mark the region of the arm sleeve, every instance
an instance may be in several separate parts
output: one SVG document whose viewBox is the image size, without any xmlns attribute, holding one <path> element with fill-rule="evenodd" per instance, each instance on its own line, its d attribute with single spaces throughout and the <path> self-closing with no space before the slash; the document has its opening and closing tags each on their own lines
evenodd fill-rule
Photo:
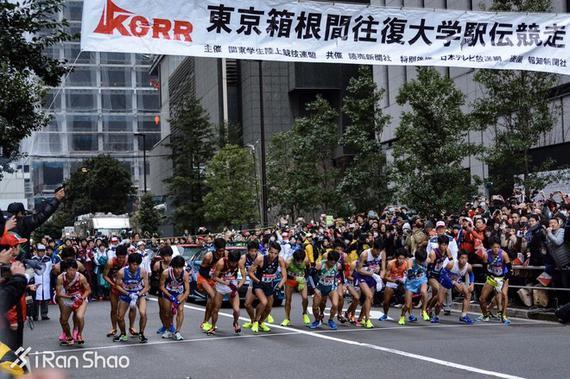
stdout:
<svg viewBox="0 0 570 379">
<path fill-rule="evenodd" d="M 505 280 L 509 278 L 511 274 L 512 268 L 512 264 L 511 262 L 504 264 L 506 265 L 507 271 L 504 276 Z"/>
<path fill-rule="evenodd" d="M 26 230 L 31 233 L 38 227 L 48 220 L 51 215 L 58 209 L 60 202 L 56 198 L 52 198 L 41 205 L 38 211 L 32 215 L 26 216 L 23 220 L 23 224 Z"/>
<path fill-rule="evenodd" d="M 3 314 L 15 305 L 25 292 L 27 281 L 26 277 L 22 275 L 15 275 L 6 282 L 6 283 L 0 286 L 0 310 Z"/>
<path fill-rule="evenodd" d="M 468 273 L 469 277 L 469 282 L 470 284 L 474 283 L 475 279 L 474 277 L 474 273 L 472 271 Z"/>
<path fill-rule="evenodd" d="M 551 232 L 547 232 L 547 237 L 553 245 L 560 246 L 564 243 L 564 229 L 560 228 L 558 233 L 554 234 Z"/>
</svg>

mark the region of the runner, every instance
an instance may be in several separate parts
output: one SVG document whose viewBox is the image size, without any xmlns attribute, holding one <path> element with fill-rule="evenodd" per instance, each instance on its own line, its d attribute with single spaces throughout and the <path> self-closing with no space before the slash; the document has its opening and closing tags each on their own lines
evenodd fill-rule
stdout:
<svg viewBox="0 0 570 379">
<path fill-rule="evenodd" d="M 175 332 L 175 327 L 172 321 L 172 317 L 168 317 L 171 313 L 171 307 L 166 298 L 162 297 L 162 291 L 160 288 L 160 282 L 165 270 L 167 270 L 172 260 L 173 252 L 172 248 L 169 246 L 162 246 L 159 250 L 159 256 L 152 266 L 152 273 L 150 281 L 151 283 L 151 289 L 155 285 L 157 289 L 157 294 L 159 297 L 159 314 L 162 325 L 156 332 L 158 334 L 164 335 L 167 330 L 171 335 L 167 334 L 165 338 L 170 338 Z"/>
<path fill-rule="evenodd" d="M 279 256 L 280 245 L 274 241 L 269 243 L 269 250 L 267 256 L 259 255 L 250 268 L 249 275 L 253 282 L 253 289 L 256 296 L 259 300 L 255 316 L 255 321 L 250 329 L 255 333 L 258 333 L 260 328 L 264 332 L 269 332 L 270 328 L 265 325 L 265 320 L 270 313 L 273 305 L 275 288 L 282 289 L 288 276 L 283 275 L 279 283 L 275 286 L 274 282 L 277 277 L 278 268 L 281 268 L 281 273 L 286 273 L 287 268 L 284 259 Z"/>
<path fill-rule="evenodd" d="M 116 287 L 119 292 L 118 323 L 120 330 L 120 335 L 116 335 L 113 339 L 113 342 L 125 342 L 129 340 L 126 334 L 124 317 L 128 308 L 134 309 L 138 308 L 140 318 L 139 323 L 139 339 L 140 343 L 145 343 L 148 341 L 144 334 L 144 330 L 147 322 L 146 305 L 146 295 L 149 291 L 149 287 L 148 273 L 140 266 L 142 262 L 142 256 L 138 253 L 134 253 L 128 256 L 128 266 L 121 269 L 117 274 Z"/>
<path fill-rule="evenodd" d="M 417 319 L 412 312 L 412 298 L 414 294 L 421 294 L 422 308 L 422 315 L 429 320 L 429 316 L 426 311 L 427 305 L 427 284 L 428 280 L 426 275 L 427 273 L 427 266 L 430 262 L 426 252 L 425 247 L 419 247 L 415 254 L 415 259 L 408 259 L 408 267 L 406 280 L 404 285 L 405 289 L 405 304 L 402 308 L 401 315 L 399 322 L 400 325 L 405 325 L 406 322 L 405 317 L 407 311 L 409 315 L 408 321 L 416 323 Z"/>
<path fill-rule="evenodd" d="M 334 250 L 339 254 L 338 269 L 337 278 L 338 286 L 336 290 L 338 297 L 338 307 L 337 318 L 340 323 L 346 323 L 348 319 L 342 315 L 342 311 L 344 304 L 344 296 L 346 288 L 345 284 L 348 284 L 347 279 L 350 273 L 350 264 L 348 261 L 347 254 L 345 251 L 346 245 L 341 239 L 337 239 L 334 244 Z M 326 260 L 326 257 L 323 256 L 322 260 Z"/>
<path fill-rule="evenodd" d="M 103 273 L 103 278 L 110 286 L 110 306 L 111 304 L 110 316 L 112 327 L 111 331 L 107 332 L 107 337 L 115 337 L 117 334 L 117 324 L 119 297 L 120 293 L 116 286 L 116 280 L 118 272 L 127 265 L 127 259 L 128 251 L 126 245 L 117 245 L 114 255 L 116 255 L 108 261 Z M 137 334 L 133 327 L 136 316 L 136 312 L 134 309 L 129 311 L 129 324 L 130 326 L 129 331 L 132 336 L 136 336 Z"/>
<path fill-rule="evenodd" d="M 241 329 L 239 325 L 240 310 L 239 305 L 240 301 L 238 291 L 242 287 L 246 280 L 246 274 L 244 266 L 241 264 L 240 253 L 238 250 L 230 250 L 226 256 L 222 258 L 216 263 L 214 276 L 216 293 L 212 309 L 212 327 L 206 332 L 210 335 L 215 334 L 218 315 L 220 309 L 225 295 L 229 295 L 231 304 L 233 309 L 233 325 L 235 334 L 241 333 Z M 241 274 L 241 279 L 238 284 L 237 278 L 238 270 Z"/>
<path fill-rule="evenodd" d="M 347 289 L 351 296 L 351 303 L 347 310 L 344 314 L 344 318 L 356 326 L 360 326 L 360 322 L 356 319 L 355 314 L 356 309 L 360 302 L 360 290 L 359 286 L 355 284 L 355 279 L 357 275 L 359 258 L 359 244 L 358 240 L 354 240 L 350 248 L 350 253 L 346 256 L 348 267 L 349 267 L 345 275 L 345 284 Z M 342 313 L 342 308 L 338 310 Z"/>
<path fill-rule="evenodd" d="M 361 290 L 361 293 L 364 297 L 364 303 L 362 307 L 360 318 L 362 325 L 366 328 L 373 328 L 374 326 L 370 319 L 370 314 L 374 293 L 381 291 L 383 283 L 381 278 L 385 275 L 386 267 L 386 254 L 384 244 L 381 239 L 376 239 L 373 244 L 373 247 L 362 252 L 360 256 L 358 275 L 355 279 Z"/>
<path fill-rule="evenodd" d="M 428 264 L 428 283 L 431 288 L 431 297 L 428 303 L 427 309 L 431 315 L 431 323 L 439 323 L 439 315 L 440 309 L 436 308 L 435 313 L 433 311 L 434 308 L 439 301 L 440 281 L 440 274 L 446 259 L 450 261 L 454 260 L 454 258 L 449 247 L 449 238 L 445 235 L 441 235 L 437 237 L 438 247 L 433 249 L 432 251 L 428 253 L 430 264 Z M 429 314 L 427 320 L 424 314 L 424 321 L 430 321 Z"/>
<path fill-rule="evenodd" d="M 487 252 L 483 253 L 483 269 L 486 273 L 487 277 L 479 298 L 482 314 L 477 320 L 487 322 L 490 320 L 488 309 L 488 299 L 493 292 L 496 292 L 498 304 L 499 314 L 500 321 L 509 326 L 510 321 L 507 317 L 508 293 L 508 282 L 512 267 L 510 260 L 507 253 L 500 248 L 500 241 L 496 238 L 492 238 L 490 242 L 491 248 Z"/>
<path fill-rule="evenodd" d="M 244 306 L 250 318 L 250 322 L 247 322 L 242 325 L 243 328 L 251 328 L 255 320 L 255 310 L 253 306 L 253 302 L 256 298 L 253 290 L 251 279 L 247 274 L 246 283 L 248 286 L 245 299 Z M 241 257 L 241 262 L 240 264 L 244 266 L 247 273 L 248 273 L 252 265 L 259 254 L 259 243 L 256 241 L 249 241 L 247 247 L 247 253 Z"/>
<path fill-rule="evenodd" d="M 189 279 L 189 275 L 185 268 L 186 263 L 182 256 L 177 256 L 172 259 L 170 263 L 170 267 L 163 271 L 161 277 L 159 286 L 160 290 L 159 305 L 167 312 L 163 317 L 167 321 L 166 326 L 163 326 L 165 330 L 161 338 L 173 338 L 178 341 L 184 340 L 180 332 L 184 319 L 184 304 L 190 293 Z M 176 315 L 176 327 L 174 328 L 173 316 Z M 160 319 L 163 320 L 162 314 Z M 170 331 L 174 329 L 174 333 Z"/>
<path fill-rule="evenodd" d="M 407 270 L 408 270 L 407 250 L 403 248 L 398 249 L 396 258 L 388 262 L 387 271 L 385 278 L 386 285 L 385 285 L 383 301 L 383 308 L 384 314 L 379 319 L 380 321 L 384 321 L 388 319 L 388 314 L 392 299 L 395 292 L 401 289 L 403 289 Z"/>
<path fill-rule="evenodd" d="M 290 318 L 292 295 L 295 290 L 301 294 L 302 299 L 303 321 L 305 325 L 309 325 L 311 322 L 307 313 L 308 303 L 308 293 L 306 285 L 305 274 L 306 269 L 309 265 L 308 259 L 304 250 L 297 249 L 287 261 L 287 279 L 285 289 L 285 318 L 281 324 L 283 326 L 290 326 Z"/>
<path fill-rule="evenodd" d="M 334 321 L 338 308 L 338 293 L 336 290 L 338 286 L 338 271 L 339 253 L 335 250 L 326 254 L 326 260 L 316 261 L 316 269 L 318 273 L 318 281 L 316 285 L 315 292 L 313 299 L 313 313 L 315 320 L 310 326 L 311 329 L 316 329 L 321 325 L 324 318 L 324 313 L 327 297 L 331 302 L 331 308 L 328 323 L 330 330 L 336 330 L 337 326 Z"/>
<path fill-rule="evenodd" d="M 210 321 L 213 304 L 216 295 L 216 291 L 214 287 L 215 283 L 215 280 L 211 278 L 215 264 L 226 255 L 226 241 L 222 238 L 216 238 L 214 241 L 214 252 L 211 251 L 205 254 L 202 260 L 197 277 L 197 284 L 198 290 L 206 294 L 207 298 L 206 308 L 203 321 L 201 325 L 202 330 L 206 332 L 212 329 L 212 324 L 208 321 Z"/>
<path fill-rule="evenodd" d="M 443 305 L 446 295 L 447 290 L 452 290 L 454 287 L 463 297 L 463 302 L 462 313 L 458 321 L 470 325 L 474 322 L 467 315 L 470 305 L 471 296 L 474 290 L 474 276 L 471 265 L 468 262 L 469 253 L 464 250 L 460 251 L 458 261 L 447 259 L 444 263 L 444 269 L 442 269 L 440 277 L 440 283 L 441 285 L 438 304 L 436 306 L 436 313 L 439 313 Z M 468 277 L 468 282 L 464 279 Z"/>
<path fill-rule="evenodd" d="M 78 344 L 84 344 L 84 340 L 82 336 L 84 325 L 84 320 L 87 304 L 87 299 L 91 293 L 91 289 L 84 275 L 78 272 L 78 263 L 74 259 L 60 262 L 62 273 L 58 275 L 56 289 L 58 303 L 60 311 L 60 323 L 67 339 L 63 341 L 59 340 L 61 345 L 73 345 L 75 341 Z M 77 329 L 77 333 L 74 337 L 72 335 L 68 321 L 71 314 L 73 314 Z"/>
</svg>

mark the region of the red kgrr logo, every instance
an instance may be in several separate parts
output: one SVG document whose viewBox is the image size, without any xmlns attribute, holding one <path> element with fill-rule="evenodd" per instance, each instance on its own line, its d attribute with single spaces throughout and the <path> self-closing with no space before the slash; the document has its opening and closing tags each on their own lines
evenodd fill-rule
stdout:
<svg viewBox="0 0 570 379">
<path fill-rule="evenodd" d="M 94 31 L 95 33 L 112 35 L 116 32 L 123 36 L 144 37 L 149 36 L 156 39 L 177 40 L 192 42 L 191 33 L 193 29 L 193 25 L 187 21 L 153 18 L 152 22 L 148 19 L 139 15 L 135 15 L 131 12 L 119 7 L 110 0 L 107 0 L 99 22 Z"/>
</svg>

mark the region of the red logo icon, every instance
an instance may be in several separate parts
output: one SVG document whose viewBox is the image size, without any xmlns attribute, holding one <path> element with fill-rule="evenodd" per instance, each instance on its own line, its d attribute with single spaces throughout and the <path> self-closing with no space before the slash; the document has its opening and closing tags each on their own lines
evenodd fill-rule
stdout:
<svg viewBox="0 0 570 379">
<path fill-rule="evenodd" d="M 140 15 L 134 15 L 133 13 L 118 6 L 111 0 L 107 0 L 99 22 L 97 26 L 94 30 L 95 33 L 111 35 L 118 34 L 124 36 L 130 36 L 143 38 L 148 36 L 155 39 L 177 40 L 191 42 L 191 34 L 194 26 L 188 21 L 174 20 L 158 18 L 149 19 Z"/>
</svg>

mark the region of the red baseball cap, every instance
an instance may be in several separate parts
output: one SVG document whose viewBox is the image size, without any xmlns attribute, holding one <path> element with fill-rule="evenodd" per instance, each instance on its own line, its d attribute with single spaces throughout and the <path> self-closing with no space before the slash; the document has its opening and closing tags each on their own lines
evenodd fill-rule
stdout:
<svg viewBox="0 0 570 379">
<path fill-rule="evenodd" d="M 27 241 L 27 239 L 23 238 L 21 238 L 15 234 L 10 232 L 5 232 L 0 240 L 0 245 L 14 247 L 22 243 L 28 242 Z"/>
</svg>

